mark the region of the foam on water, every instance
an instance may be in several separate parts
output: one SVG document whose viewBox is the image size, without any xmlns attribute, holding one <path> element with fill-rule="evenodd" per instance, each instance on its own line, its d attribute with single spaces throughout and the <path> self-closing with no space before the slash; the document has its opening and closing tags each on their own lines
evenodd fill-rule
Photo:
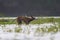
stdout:
<svg viewBox="0 0 60 40">
<path fill-rule="evenodd" d="M 8 24 L 4 26 L 6 27 L 1 27 L 4 25 L 0 25 L 0 40 L 60 40 L 59 36 L 60 38 L 60 32 L 58 32 L 55 34 L 45 32 L 47 33 L 40 32 L 42 33 L 35 33 L 36 29 L 36 28 L 40 27 L 38 28 L 47 28 L 45 27 L 49 28 L 53 26 L 55 26 L 53 23 L 44 23 L 42 24 L 31 24 L 27 25 L 23 24 L 19 26 L 15 24 L 12 24 L 8 25 Z M 22 28 L 22 31 L 18 33 L 16 31 L 15 33 L 15 28 L 19 28 L 17 27 Z M 11 32 L 7 32 L 8 29 L 9 31 L 9 29 L 13 31 Z M 56 23 L 56 25 L 57 26 L 58 23 Z"/>
</svg>

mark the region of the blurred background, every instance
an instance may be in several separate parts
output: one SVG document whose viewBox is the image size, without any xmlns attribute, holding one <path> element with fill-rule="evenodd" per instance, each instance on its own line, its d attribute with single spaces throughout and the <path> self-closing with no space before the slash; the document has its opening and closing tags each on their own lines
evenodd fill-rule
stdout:
<svg viewBox="0 0 60 40">
<path fill-rule="evenodd" d="M 25 15 L 29 16 L 31 15 L 34 16 L 60 16 L 60 1 L 59 3 L 60 0 L 0 0 L 0 16 L 9 16 L 13 17 L 20 16 L 27 16 Z"/>
</svg>

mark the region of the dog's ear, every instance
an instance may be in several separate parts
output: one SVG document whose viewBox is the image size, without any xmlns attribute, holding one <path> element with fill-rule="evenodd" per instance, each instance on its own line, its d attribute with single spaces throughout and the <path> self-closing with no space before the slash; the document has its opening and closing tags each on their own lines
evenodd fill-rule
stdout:
<svg viewBox="0 0 60 40">
<path fill-rule="evenodd" d="M 30 17 L 33 18 L 32 14 Z"/>
</svg>

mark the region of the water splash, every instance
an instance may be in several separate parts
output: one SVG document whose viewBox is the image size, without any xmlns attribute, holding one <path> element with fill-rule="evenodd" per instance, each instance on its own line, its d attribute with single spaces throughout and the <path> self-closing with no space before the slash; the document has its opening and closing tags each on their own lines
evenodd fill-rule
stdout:
<svg viewBox="0 0 60 40">
<path fill-rule="evenodd" d="M 60 34 L 59 34 L 60 32 L 55 33 L 54 35 L 53 32 L 48 32 L 50 33 L 46 32 L 47 30 L 45 29 L 52 27 L 52 26 L 57 26 L 58 24 L 57 22 L 56 25 L 55 25 L 52 23 L 44 23 L 42 24 L 31 24 L 27 25 L 23 24 L 19 26 L 15 24 L 12 24 L 8 25 L 8 24 L 4 26 L 7 26 L 2 28 L 3 25 L 0 25 L 0 39 L 3 40 L 57 40 L 58 37 L 58 40 L 60 40 L 59 36 L 60 36 Z M 20 28 L 17 33 L 15 30 L 16 28 Z M 36 32 L 37 27 L 38 28 L 40 28 L 38 31 L 40 32 Z M 42 29 L 41 30 L 41 28 L 42 28 Z M 22 30 L 21 31 L 21 29 L 22 29 Z M 20 30 L 20 31 L 19 32 L 19 30 Z M 44 30 L 44 31 L 43 32 L 43 30 Z M 45 30 L 46 30 L 46 31 L 45 32 Z"/>
</svg>

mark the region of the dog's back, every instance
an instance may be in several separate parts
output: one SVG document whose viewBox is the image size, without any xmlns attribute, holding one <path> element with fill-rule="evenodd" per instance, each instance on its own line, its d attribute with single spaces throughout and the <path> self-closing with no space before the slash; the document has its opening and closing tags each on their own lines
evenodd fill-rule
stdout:
<svg viewBox="0 0 60 40">
<path fill-rule="evenodd" d="M 28 18 L 30 17 L 21 16 L 17 17 L 17 23 L 20 24 L 22 23 L 23 20 L 26 24 L 29 24 L 32 20 L 36 19 L 35 18 L 31 16 L 32 17 Z"/>
</svg>

